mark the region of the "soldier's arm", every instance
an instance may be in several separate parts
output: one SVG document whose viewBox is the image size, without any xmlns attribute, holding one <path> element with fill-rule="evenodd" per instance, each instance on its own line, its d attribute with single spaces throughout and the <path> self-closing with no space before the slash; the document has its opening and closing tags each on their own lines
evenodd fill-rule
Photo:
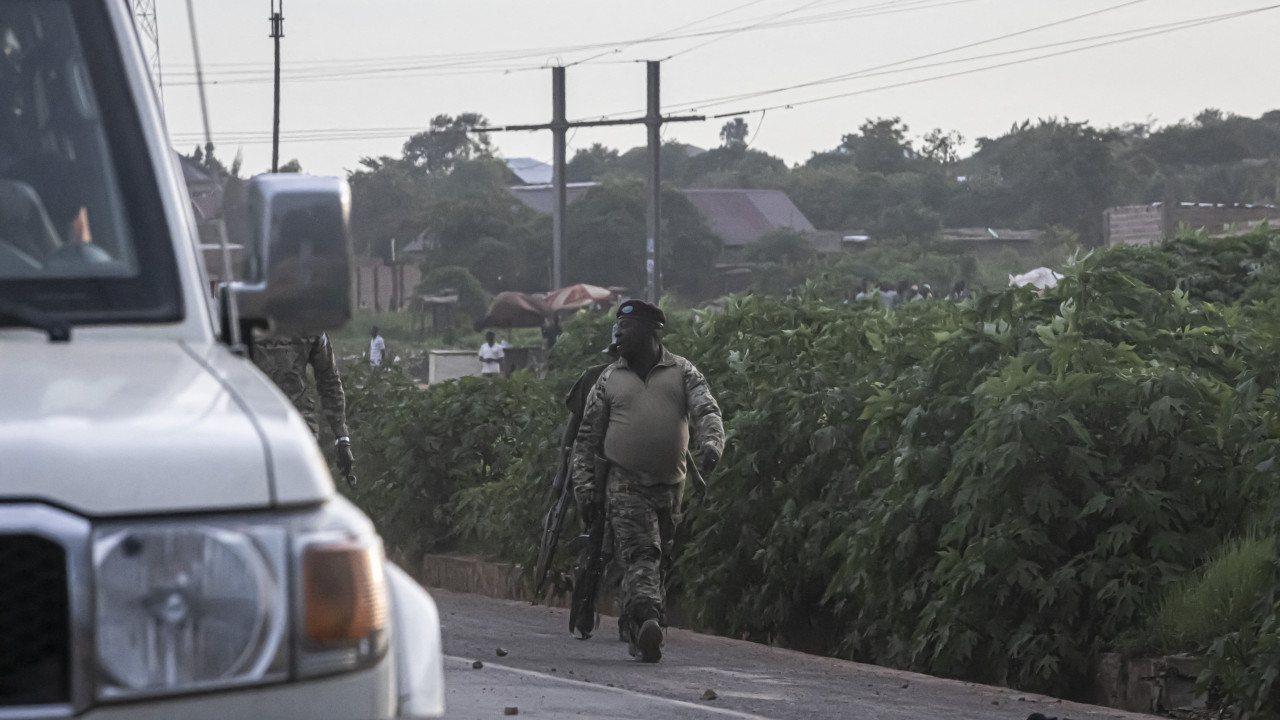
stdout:
<svg viewBox="0 0 1280 720">
<path fill-rule="evenodd" d="M 346 410 L 345 395 L 333 350 L 326 335 L 322 335 L 312 343 L 309 361 L 313 369 L 324 415 L 336 437 L 350 436 L 346 420 Z"/>
<path fill-rule="evenodd" d="M 697 452 L 709 447 L 715 450 L 717 458 L 723 455 L 725 438 L 721 411 L 704 376 L 696 367 L 686 361 L 683 365 L 684 381 L 692 440 Z"/>
<path fill-rule="evenodd" d="M 604 388 L 608 375 L 607 370 L 594 384 L 588 396 L 573 447 L 572 462 L 572 477 L 575 495 L 581 505 L 589 501 L 596 486 L 596 457 L 602 455 L 605 432 L 607 428 L 609 408 Z"/>
</svg>

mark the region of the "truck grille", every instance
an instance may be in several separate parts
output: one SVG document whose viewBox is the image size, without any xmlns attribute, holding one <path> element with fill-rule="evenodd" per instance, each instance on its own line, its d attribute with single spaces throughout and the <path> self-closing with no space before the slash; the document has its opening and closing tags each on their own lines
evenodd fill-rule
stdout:
<svg viewBox="0 0 1280 720">
<path fill-rule="evenodd" d="M 59 543 L 34 535 L 0 535 L 0 707 L 69 702 L 70 696 L 70 642 L 67 565 L 65 551 Z"/>
</svg>

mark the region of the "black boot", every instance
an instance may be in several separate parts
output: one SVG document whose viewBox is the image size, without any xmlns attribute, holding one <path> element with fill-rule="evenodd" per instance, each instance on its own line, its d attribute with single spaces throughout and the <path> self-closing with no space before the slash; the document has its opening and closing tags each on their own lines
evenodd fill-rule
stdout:
<svg viewBox="0 0 1280 720">
<path fill-rule="evenodd" d="M 664 644 L 664 632 L 658 620 L 651 618 L 643 623 L 636 635 L 635 646 L 642 661 L 649 663 L 656 663 L 660 661 L 662 653 L 661 649 Z"/>
<path fill-rule="evenodd" d="M 657 607 L 646 604 L 638 607 L 633 607 L 628 615 L 629 652 L 631 656 L 644 662 L 655 663 L 661 659 L 661 649 L 664 643 L 664 629 L 662 625 L 662 613 Z"/>
</svg>

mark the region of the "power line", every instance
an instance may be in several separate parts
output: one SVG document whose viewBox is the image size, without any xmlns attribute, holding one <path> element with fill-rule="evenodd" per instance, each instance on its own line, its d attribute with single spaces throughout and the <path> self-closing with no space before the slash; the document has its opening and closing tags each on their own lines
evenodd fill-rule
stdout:
<svg viewBox="0 0 1280 720">
<path fill-rule="evenodd" d="M 611 54 L 615 54 L 641 43 L 655 41 L 676 32 L 695 26 L 724 15 L 742 10 L 766 0 L 751 0 L 751 1 L 693 22 L 684 24 L 647 38 L 622 44 L 608 51 L 597 54 L 585 59 L 576 61 L 567 65 L 570 67 L 586 63 Z"/>
<path fill-rule="evenodd" d="M 508 66 L 495 63 L 598 49 L 687 39 L 710 38 L 758 30 L 792 27 L 843 20 L 921 10 L 977 1 L 973 0 L 893 0 L 873 5 L 832 13 L 804 16 L 787 20 L 760 21 L 718 29 L 662 36 L 620 42 L 582 44 L 557 48 L 546 48 L 456 56 L 421 56 L 420 62 L 413 62 L 414 58 L 398 61 L 353 60 L 345 62 L 360 64 L 364 66 L 319 66 L 309 69 L 304 66 L 310 62 L 334 62 L 330 61 L 305 61 L 293 64 L 294 68 L 285 76 L 292 82 L 306 82 L 351 79 L 370 79 L 382 76 L 400 77 L 524 72 L 548 68 L 547 64 Z M 220 75 L 243 76 L 225 80 L 205 80 L 210 85 L 254 84 L 272 81 L 273 77 L 265 70 L 221 70 Z M 165 86 L 193 85 L 190 72 L 171 69 L 167 75 L 186 78 L 180 82 L 166 81 Z M 435 72 L 454 68 L 460 69 L 455 73 Z M 569 64 L 577 65 L 588 61 L 582 60 Z M 226 67 L 245 67 L 237 63 Z"/>
<path fill-rule="evenodd" d="M 1225 21 L 1280 8 L 1279 4 L 1229 14 L 1190 21 L 1174 27 L 1085 46 L 957 72 L 923 78 L 833 95 L 712 116 L 716 118 L 779 109 L 786 109 L 855 96 L 973 74 L 1086 51 L 1147 38 Z"/>
<path fill-rule="evenodd" d="M 848 78 L 852 79 L 879 70 L 897 66 L 1001 41 L 1055 27 L 1141 3 L 1148 0 L 1128 0 L 1121 3 L 1094 11 L 1057 20 L 1005 34 L 917 56 L 813 81 L 786 86 L 769 90 L 749 92 L 710 98 L 673 105 L 682 107 L 687 106 L 713 107 L 726 101 L 733 102 L 842 80 Z M 613 116 L 612 112 L 604 117 Z"/>
<path fill-rule="evenodd" d="M 694 51 L 711 44 L 757 28 L 771 20 L 777 20 L 785 16 L 797 13 L 818 4 L 825 0 L 814 0 L 801 6 L 772 16 L 755 24 L 746 26 L 735 31 L 725 33 L 711 38 L 686 49 L 667 56 L 664 60 L 669 60 Z"/>
<path fill-rule="evenodd" d="M 811 99 L 719 114 L 714 118 L 722 118 L 790 108 L 962 76 L 1110 46 L 1239 18 L 1280 8 L 1280 3 L 1237 12 L 1205 17 L 1091 37 L 975 57 L 952 60 L 894 71 L 903 72 L 1015 53 L 1021 53 L 1066 44 L 1075 44 L 1108 37 L 1115 38 L 1090 45 L 949 73 Z M 396 128 L 337 129 L 316 129 L 295 131 L 284 135 L 291 142 L 347 141 L 398 137 L 423 131 L 421 127 L 412 126 Z M 225 142 L 255 144 L 263 141 L 263 133 L 259 131 L 223 132 L 221 139 Z M 173 133 L 174 142 L 201 139 L 197 133 Z"/>
<path fill-rule="evenodd" d="M 720 104 L 724 101 L 736 101 L 813 86 L 872 76 L 878 71 L 974 48 L 1057 27 L 1143 3 L 1149 0 L 1130 0 L 1101 9 L 1068 17 L 1031 27 L 973 42 L 888 63 L 882 64 L 843 74 L 769 90 L 746 93 L 733 96 L 724 96 L 692 103 L 704 106 L 712 106 Z M 954 61 L 963 62 L 990 56 L 978 56 Z M 943 63 L 927 65 L 907 69 L 918 69 L 937 66 Z M 1034 48 L 1028 48 L 1016 52 L 1024 52 Z"/>
</svg>

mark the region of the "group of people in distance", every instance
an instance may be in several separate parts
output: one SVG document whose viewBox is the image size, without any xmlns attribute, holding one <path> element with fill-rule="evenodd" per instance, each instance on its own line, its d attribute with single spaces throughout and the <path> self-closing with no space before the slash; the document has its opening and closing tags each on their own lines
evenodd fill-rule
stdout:
<svg viewBox="0 0 1280 720">
<path fill-rule="evenodd" d="M 868 283 L 862 282 L 854 299 L 858 300 L 877 298 L 887 308 L 907 302 L 919 300 L 935 299 L 937 295 L 928 283 L 914 284 L 904 280 L 896 284 L 886 281 Z M 969 298 L 969 293 L 964 280 L 958 280 L 945 298 L 952 301 L 959 301 Z"/>
</svg>

